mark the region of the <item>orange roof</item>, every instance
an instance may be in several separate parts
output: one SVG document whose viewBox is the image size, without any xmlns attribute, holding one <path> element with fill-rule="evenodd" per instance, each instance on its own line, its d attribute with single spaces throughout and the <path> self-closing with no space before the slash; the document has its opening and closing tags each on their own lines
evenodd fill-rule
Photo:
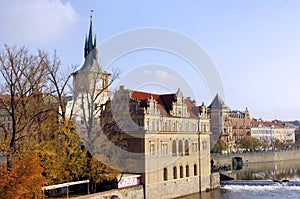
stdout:
<svg viewBox="0 0 300 199">
<path fill-rule="evenodd" d="M 265 121 L 261 121 L 253 120 L 252 119 L 251 124 L 254 127 L 258 127 L 256 126 L 260 125 L 268 127 L 274 126 L 276 128 L 283 128 L 288 126 L 281 122 Z"/>
<path fill-rule="evenodd" d="M 153 98 L 157 100 L 159 97 L 159 95 L 157 94 L 148 93 L 139 91 L 131 91 L 131 98 L 133 99 L 140 100 L 144 100 L 148 99 L 152 96 Z"/>
<path fill-rule="evenodd" d="M 151 97 L 157 101 L 157 107 L 161 114 L 165 116 L 170 116 L 170 110 L 174 109 L 173 108 L 172 105 L 174 104 L 172 103 L 177 101 L 176 96 L 176 94 L 157 94 L 131 90 L 130 93 L 131 100 L 132 99 L 141 101 L 142 108 L 147 106 L 146 101 L 151 98 Z M 197 118 L 198 116 L 199 109 L 195 106 L 193 102 L 192 103 L 189 99 L 185 99 L 184 103 L 185 102 L 187 106 L 187 110 L 192 118 Z"/>
</svg>

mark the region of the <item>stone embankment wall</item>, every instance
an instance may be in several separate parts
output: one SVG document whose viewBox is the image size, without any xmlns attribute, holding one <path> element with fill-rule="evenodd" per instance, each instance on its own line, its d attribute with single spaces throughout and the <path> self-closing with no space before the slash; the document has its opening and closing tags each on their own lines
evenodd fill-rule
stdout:
<svg viewBox="0 0 300 199">
<path fill-rule="evenodd" d="M 236 157 L 240 157 L 243 159 L 243 163 L 248 163 L 269 162 L 281 161 L 290 160 L 299 160 L 300 158 L 300 151 L 298 150 L 292 150 L 288 151 L 275 151 L 251 153 L 228 154 L 224 155 L 212 155 L 211 158 L 214 162 L 214 164 L 219 166 L 222 165 L 231 165 L 232 161 L 232 158 Z"/>
<path fill-rule="evenodd" d="M 77 197 L 72 199 L 111 199 L 111 196 L 116 195 L 121 199 L 144 199 L 144 190 L 142 185 L 136 185 L 138 186 L 129 187 L 118 189 L 111 190 L 103 192 Z"/>
<path fill-rule="evenodd" d="M 215 189 L 220 187 L 220 175 L 217 171 L 217 173 L 213 173 L 211 174 L 211 178 L 210 180 L 211 184 L 210 186 L 211 190 Z"/>
</svg>

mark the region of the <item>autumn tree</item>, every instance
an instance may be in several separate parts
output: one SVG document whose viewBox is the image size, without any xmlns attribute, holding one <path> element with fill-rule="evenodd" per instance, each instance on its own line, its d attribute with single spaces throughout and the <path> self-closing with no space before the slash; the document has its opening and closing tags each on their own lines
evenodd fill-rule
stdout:
<svg viewBox="0 0 300 199">
<path fill-rule="evenodd" d="M 99 66 L 96 70 L 90 71 L 86 69 L 79 69 L 72 74 L 66 75 L 60 72 L 59 68 L 61 64 L 55 53 L 52 59 L 48 54 L 40 51 L 39 56 L 43 57 L 47 73 L 48 87 L 48 92 L 56 101 L 59 108 L 55 110 L 59 119 L 55 134 L 59 138 L 60 156 L 63 160 L 64 165 L 59 165 L 55 164 L 58 169 L 49 167 L 54 164 L 45 157 L 45 163 L 49 169 L 47 173 L 52 175 L 47 178 L 51 179 L 51 182 L 70 181 L 70 179 L 77 180 L 84 178 L 90 179 L 92 183 L 92 189 L 96 184 L 106 180 L 110 180 L 115 177 L 117 173 L 115 170 L 104 164 L 107 157 L 100 157 L 96 154 L 103 150 L 105 139 L 103 139 L 103 130 L 99 124 L 101 108 L 107 99 L 102 96 L 109 96 L 109 87 L 118 77 L 118 71 L 113 71 L 112 75 L 102 71 Z M 88 60 L 94 60 L 97 66 L 97 61 L 91 55 L 87 55 Z M 73 75 L 74 87 L 70 86 L 69 81 Z M 71 100 L 68 99 L 69 90 L 73 95 Z M 91 64 L 85 62 L 85 66 Z M 62 172 L 60 172 L 62 168 L 66 169 Z M 80 123 L 77 122 L 80 117 Z M 77 147 L 82 144 L 81 148 Z M 44 146 L 48 146 L 46 142 Z"/>
<path fill-rule="evenodd" d="M 5 156 L 7 160 L 7 171 L 11 170 L 14 166 L 20 166 L 12 164 L 21 164 L 22 159 L 28 156 L 34 155 L 39 158 L 41 166 L 43 167 L 43 174 L 48 180 L 48 184 L 53 184 L 89 178 L 95 183 L 99 183 L 105 179 L 109 180 L 116 177 L 117 172 L 113 169 L 101 162 L 105 157 L 99 159 L 88 154 L 96 155 L 93 150 L 96 148 L 99 151 L 103 145 L 97 145 L 104 142 L 98 139 L 104 134 L 99 123 L 99 112 L 105 101 L 99 100 L 104 92 L 109 93 L 108 89 L 112 82 L 117 78 L 118 74 L 114 73 L 110 78 L 102 79 L 103 83 L 100 87 L 95 79 L 88 87 L 94 91 L 90 93 L 91 90 L 76 90 L 72 92 L 70 82 L 71 75 L 65 75 L 60 72 L 61 63 L 55 52 L 52 57 L 46 52 L 39 50 L 37 55 L 30 54 L 25 47 L 19 48 L 6 46 L 0 55 L 0 73 L 4 81 L 0 81 L 1 87 L 0 106 L 1 112 L 6 113 L 10 121 L 9 125 L 0 124 L 1 151 Z M 82 109 L 85 129 L 88 129 L 86 137 L 78 135 L 78 131 L 82 133 L 81 128 L 77 128 L 75 113 L 79 113 L 75 108 L 76 101 L 84 104 L 76 108 Z M 98 79 L 103 72 L 95 73 L 93 78 Z M 77 94 L 70 100 L 69 96 L 70 92 Z M 89 146 L 89 148 L 81 148 L 81 145 Z M 12 161 L 17 158 L 21 161 Z M 83 143 L 82 138 L 87 138 Z"/>
<path fill-rule="evenodd" d="M 66 115 L 67 95 L 66 88 L 70 77 L 59 76 L 58 72 L 60 64 L 59 59 L 54 55 L 52 59 L 46 52 L 39 51 L 37 55 L 31 55 L 25 47 L 19 48 L 5 46 L 4 50 L 0 55 L 0 73 L 4 80 L 1 83 L 1 89 L 0 106 L 1 112 L 5 113 L 11 122 L 7 125 L 2 124 L 0 127 L 1 147 L 1 152 L 7 157 L 7 169 L 12 168 L 13 164 L 13 159 L 17 158 L 21 159 L 27 155 L 35 154 L 40 158 L 41 163 L 45 170 L 44 174 L 49 180 L 49 184 L 59 183 L 76 180 L 82 177 L 86 166 L 85 154 L 79 147 L 80 139 L 76 133 L 76 129 L 72 123 Z"/>
<path fill-rule="evenodd" d="M 240 141 L 239 145 L 241 149 L 242 148 L 249 150 L 248 149 L 250 150 L 257 149 L 259 149 L 261 146 L 261 142 L 257 139 L 250 136 L 244 136 Z"/>
<path fill-rule="evenodd" d="M 45 177 L 40 174 L 45 170 L 39 165 L 41 164 L 37 156 L 33 155 L 30 155 L 22 158 L 18 157 L 14 157 L 12 161 L 13 162 L 12 167 L 7 170 L 4 166 L 0 166 L 0 198 L 6 199 L 7 198 L 23 199 L 42 198 L 42 192 L 41 188 L 47 181 Z"/>
<path fill-rule="evenodd" d="M 19 49 L 12 47 L 5 46 L 5 50 L 0 53 L 0 73 L 3 79 L 0 92 L 6 94 L 7 98 L 0 98 L 0 105 L 3 111 L 8 114 L 12 124 L 8 126 L 1 125 L 1 150 L 7 158 L 7 165 L 10 169 L 12 166 L 12 159 L 20 150 L 24 149 L 24 140 L 28 138 L 30 129 L 31 127 L 36 121 L 39 111 L 43 112 L 45 110 L 38 110 L 33 114 L 27 114 L 32 112 L 32 109 L 30 101 L 35 97 L 34 95 L 43 91 L 45 69 L 40 58 L 29 54 L 27 49 L 23 47 Z"/>
</svg>

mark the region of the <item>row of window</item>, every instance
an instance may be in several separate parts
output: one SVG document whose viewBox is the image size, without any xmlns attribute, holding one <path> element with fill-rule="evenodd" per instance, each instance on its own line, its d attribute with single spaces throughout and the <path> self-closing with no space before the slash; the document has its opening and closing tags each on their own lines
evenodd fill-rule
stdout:
<svg viewBox="0 0 300 199">
<path fill-rule="evenodd" d="M 172 155 L 175 156 L 179 155 L 180 156 L 184 156 L 182 155 L 188 156 L 189 154 L 189 141 L 187 140 L 185 140 L 184 145 L 183 147 L 183 141 L 181 140 L 179 140 L 178 145 L 178 151 L 177 148 L 177 142 L 174 140 L 173 139 L 172 146 Z M 192 143 L 192 152 L 197 152 L 197 143 Z"/>
<path fill-rule="evenodd" d="M 190 150 L 190 144 L 188 140 L 185 140 L 184 142 L 181 140 L 180 139 L 177 145 L 177 142 L 174 140 L 173 139 L 172 146 L 172 156 L 189 156 Z M 168 143 L 162 143 L 161 146 L 161 155 L 167 155 L 168 153 Z M 155 155 L 155 143 L 151 143 L 150 141 L 150 155 Z M 193 142 L 191 145 L 192 149 L 192 152 L 197 152 L 197 143 Z"/>
<path fill-rule="evenodd" d="M 181 122 L 169 120 L 165 121 L 159 121 L 157 118 L 156 120 L 154 119 L 150 121 L 148 118 L 145 124 L 145 130 L 160 131 L 196 131 L 198 127 L 198 126 L 195 120 L 195 122 Z"/>
<path fill-rule="evenodd" d="M 172 178 L 169 178 L 168 173 L 168 169 L 166 168 L 163 169 L 163 180 L 166 181 L 170 179 L 177 179 L 178 177 L 178 173 L 177 168 L 175 165 L 173 168 L 173 174 Z M 185 176 L 184 173 L 184 167 L 182 166 L 179 167 L 179 178 L 184 178 L 184 176 L 186 177 L 190 177 L 190 170 L 189 165 L 186 165 L 185 168 Z M 197 176 L 198 172 L 197 171 L 197 164 L 194 164 L 193 167 L 193 175 L 196 176 Z"/>
</svg>

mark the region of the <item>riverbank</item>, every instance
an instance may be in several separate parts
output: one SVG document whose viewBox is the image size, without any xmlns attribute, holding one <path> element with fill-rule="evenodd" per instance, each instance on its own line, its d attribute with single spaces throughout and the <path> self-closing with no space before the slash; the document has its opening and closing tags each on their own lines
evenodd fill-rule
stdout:
<svg viewBox="0 0 300 199">
<path fill-rule="evenodd" d="M 219 154 L 211 154 L 211 159 L 213 160 L 214 164 L 215 165 L 219 166 L 224 165 L 231 165 L 232 161 L 232 159 L 236 157 L 240 157 L 243 159 L 243 163 L 254 163 L 269 162 L 273 162 L 291 160 L 299 160 L 300 158 L 300 150 L 296 149 L 298 150 L 293 150 L 275 151 L 259 152 L 261 151 L 255 152 L 239 153 Z"/>
</svg>

